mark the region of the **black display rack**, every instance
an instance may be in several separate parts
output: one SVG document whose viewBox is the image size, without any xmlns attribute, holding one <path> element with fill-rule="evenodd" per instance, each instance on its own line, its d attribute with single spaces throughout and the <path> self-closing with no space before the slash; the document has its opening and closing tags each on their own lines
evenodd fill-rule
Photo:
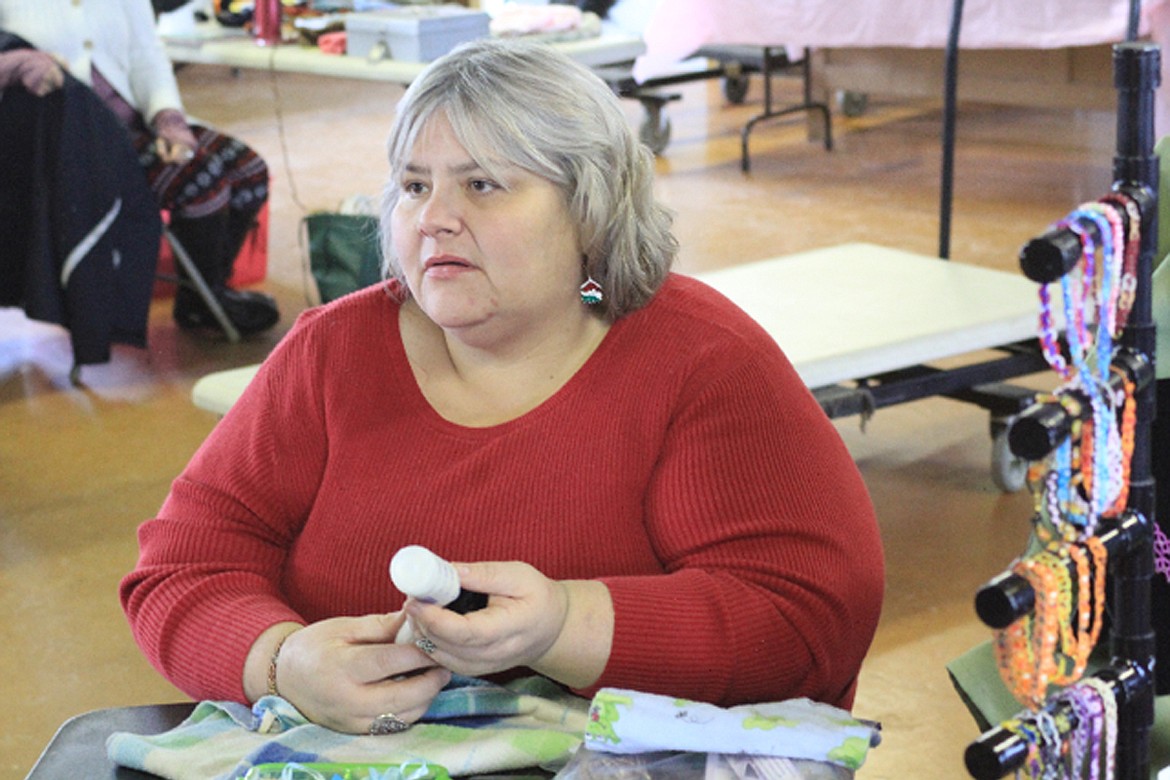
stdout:
<svg viewBox="0 0 1170 780">
<path fill-rule="evenodd" d="M 1151 468 L 1152 444 L 1151 433 L 1155 410 L 1154 354 L 1155 346 L 1151 280 L 1158 235 L 1158 159 L 1154 152 L 1154 95 L 1160 80 L 1160 53 L 1156 44 L 1128 41 L 1113 48 L 1114 83 L 1118 93 L 1116 150 L 1114 158 L 1112 194 L 1121 193 L 1140 208 L 1141 231 L 1135 299 L 1112 367 L 1134 384 L 1137 409 L 1127 507 L 1120 517 L 1101 523 L 1095 532 L 1109 552 L 1109 661 L 1091 675 L 1109 686 L 1118 705 L 1115 777 L 1121 780 L 1147 780 L 1150 773 L 1150 737 L 1154 721 L 1155 673 L 1155 619 L 1163 630 L 1169 621 L 1165 615 L 1154 616 L 1151 606 L 1151 584 L 1154 567 L 1155 486 Z M 1009 429 L 1009 445 L 1017 456 L 1035 461 L 1044 457 L 1071 431 L 1070 411 L 1059 403 L 1039 402 L 1020 414 Z M 1056 227 L 1028 243 L 1021 252 L 1021 267 L 1026 276 L 1042 284 L 1058 281 L 1075 266 L 1082 254 L 1081 238 L 1066 227 Z M 1029 746 L 1016 730 L 1001 726 L 989 730 L 967 748 L 964 758 L 968 772 L 978 780 L 1001 778 L 1023 766 Z M 976 611 L 991 628 L 1003 628 L 1032 611 L 1035 595 L 1026 579 L 1010 572 L 992 579 L 976 596 Z M 1044 706 L 1068 707 L 1055 695 Z M 1025 709 L 1016 719 L 1026 722 L 1036 714 Z M 1075 726 L 1076 716 L 1064 711 L 1062 721 Z"/>
</svg>

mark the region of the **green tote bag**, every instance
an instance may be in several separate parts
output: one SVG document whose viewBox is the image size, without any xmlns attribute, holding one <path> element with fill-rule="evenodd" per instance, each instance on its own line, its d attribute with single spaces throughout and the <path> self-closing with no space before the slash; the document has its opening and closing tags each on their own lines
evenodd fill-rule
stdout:
<svg viewBox="0 0 1170 780">
<path fill-rule="evenodd" d="M 379 239 L 378 220 L 376 216 L 330 212 L 317 212 L 304 217 L 303 222 L 306 228 L 309 251 L 310 270 L 316 283 L 322 304 L 326 303 L 361 288 L 377 283 L 382 279 L 381 270 L 382 260 Z"/>
</svg>

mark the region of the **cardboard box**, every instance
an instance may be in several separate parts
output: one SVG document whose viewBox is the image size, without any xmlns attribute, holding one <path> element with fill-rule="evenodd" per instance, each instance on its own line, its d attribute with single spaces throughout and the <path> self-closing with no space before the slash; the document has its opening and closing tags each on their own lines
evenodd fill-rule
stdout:
<svg viewBox="0 0 1170 780">
<path fill-rule="evenodd" d="M 489 14 L 453 4 L 408 6 L 346 15 L 347 54 L 372 59 L 391 59 L 410 62 L 427 62 L 444 55 L 460 43 L 489 36 Z"/>
</svg>

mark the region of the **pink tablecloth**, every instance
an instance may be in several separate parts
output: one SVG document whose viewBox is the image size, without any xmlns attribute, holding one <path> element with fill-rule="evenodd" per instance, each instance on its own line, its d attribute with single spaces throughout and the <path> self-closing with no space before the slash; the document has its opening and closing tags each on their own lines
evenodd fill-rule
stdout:
<svg viewBox="0 0 1170 780">
<path fill-rule="evenodd" d="M 947 43 L 953 0 L 656 0 L 643 34 L 647 52 L 635 63 L 634 76 L 640 80 L 668 71 L 671 67 L 706 45 L 784 45 L 792 47 L 877 47 L 942 48 Z M 960 45 L 964 48 L 1053 48 L 1113 43 L 1126 38 L 1130 0 L 965 0 Z M 1163 46 L 1163 84 L 1167 83 L 1170 36 L 1170 0 L 1144 0 L 1141 31 Z M 1159 118 L 1158 126 L 1170 130 Z"/>
</svg>

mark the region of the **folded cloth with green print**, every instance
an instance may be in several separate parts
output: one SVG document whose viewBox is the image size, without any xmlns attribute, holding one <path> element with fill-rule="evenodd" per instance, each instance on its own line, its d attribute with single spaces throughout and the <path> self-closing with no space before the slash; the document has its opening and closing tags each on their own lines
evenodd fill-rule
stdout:
<svg viewBox="0 0 1170 780">
<path fill-rule="evenodd" d="M 728 756 L 750 756 L 811 761 L 835 765 L 851 771 L 861 768 L 870 748 L 880 743 L 880 725 L 854 718 L 848 711 L 804 698 L 723 708 L 710 704 L 620 689 L 603 689 L 594 696 L 585 733 L 585 745 L 589 750 L 615 754 L 638 754 L 659 751 L 680 751 Z"/>
</svg>

